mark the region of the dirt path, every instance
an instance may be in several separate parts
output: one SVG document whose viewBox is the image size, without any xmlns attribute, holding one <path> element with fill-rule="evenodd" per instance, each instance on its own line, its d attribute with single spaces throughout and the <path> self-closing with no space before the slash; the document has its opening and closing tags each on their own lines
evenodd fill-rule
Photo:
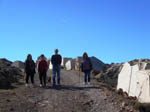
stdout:
<svg viewBox="0 0 150 112">
<path fill-rule="evenodd" d="M 38 75 L 36 75 L 36 87 L 34 88 L 30 88 L 23 86 L 25 85 L 19 86 L 15 86 L 20 87 L 13 90 L 8 90 L 10 91 L 9 93 L 4 91 L 3 94 L 0 94 L 0 98 L 4 98 L 0 100 L 0 112 L 119 112 L 120 110 L 120 106 L 119 106 L 112 101 L 109 101 L 112 99 L 107 95 L 106 95 L 105 91 L 99 87 L 95 85 L 91 85 L 89 86 L 81 84 L 83 83 L 82 78 L 81 78 L 79 82 L 79 76 L 77 72 L 70 71 L 66 71 L 62 70 L 61 75 L 62 79 L 61 86 L 57 86 L 54 88 L 50 85 L 49 87 L 45 88 L 40 88 L 39 85 Z"/>
</svg>

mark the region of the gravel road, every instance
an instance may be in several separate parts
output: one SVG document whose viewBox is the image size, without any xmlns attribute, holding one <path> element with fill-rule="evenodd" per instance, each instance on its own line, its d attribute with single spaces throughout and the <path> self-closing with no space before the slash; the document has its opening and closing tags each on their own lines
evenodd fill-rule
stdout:
<svg viewBox="0 0 150 112">
<path fill-rule="evenodd" d="M 90 84 L 92 85 L 83 85 L 83 79 L 82 75 L 79 79 L 79 73 L 74 71 L 68 71 L 62 70 L 61 73 L 61 86 L 51 87 L 53 86 L 49 83 L 47 88 L 41 88 L 39 87 L 39 83 L 38 74 L 36 74 L 36 81 L 35 79 L 36 84 L 35 88 L 29 87 L 25 87 L 23 83 L 23 85 L 15 85 L 18 87 L 12 90 L 8 90 L 10 91 L 9 94 L 7 90 L 7 92 L 0 93 L 0 98 L 2 98 L 0 101 L 0 112 L 122 112 L 119 105 L 118 105 L 113 101 L 112 101 L 110 96 L 99 86 L 93 83 Z M 47 73 L 51 75 L 51 72 Z"/>
</svg>

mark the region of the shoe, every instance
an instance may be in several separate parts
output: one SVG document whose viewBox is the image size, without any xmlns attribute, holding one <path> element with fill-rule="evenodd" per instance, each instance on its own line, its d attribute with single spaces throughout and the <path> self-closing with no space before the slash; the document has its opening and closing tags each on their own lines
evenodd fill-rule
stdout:
<svg viewBox="0 0 150 112">
<path fill-rule="evenodd" d="M 86 82 L 83 82 L 83 85 L 86 85 Z"/>
<path fill-rule="evenodd" d="M 40 83 L 40 87 L 43 87 L 42 83 L 41 85 Z"/>
<path fill-rule="evenodd" d="M 91 85 L 90 81 L 89 83 L 88 81 L 88 85 Z"/>
<path fill-rule="evenodd" d="M 60 80 L 59 81 L 58 79 L 57 84 L 60 85 Z"/>
<path fill-rule="evenodd" d="M 46 88 L 48 86 L 44 85 L 43 88 Z"/>
<path fill-rule="evenodd" d="M 53 87 L 57 86 L 55 85 L 57 84 L 53 83 Z"/>
<path fill-rule="evenodd" d="M 28 87 L 28 84 L 25 84 L 26 87 Z"/>
<path fill-rule="evenodd" d="M 58 84 L 59 87 L 61 85 L 59 81 Z"/>
<path fill-rule="evenodd" d="M 35 88 L 35 86 L 36 85 L 32 84 L 32 88 Z"/>
</svg>

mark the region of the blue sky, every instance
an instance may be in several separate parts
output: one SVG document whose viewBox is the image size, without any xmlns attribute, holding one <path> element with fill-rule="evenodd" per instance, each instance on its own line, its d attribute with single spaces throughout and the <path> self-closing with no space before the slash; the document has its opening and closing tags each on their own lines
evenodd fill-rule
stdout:
<svg viewBox="0 0 150 112">
<path fill-rule="evenodd" d="M 150 0 L 0 0 L 0 58 L 4 57 L 12 61 L 19 60 L 24 61 L 28 53 L 32 54 L 34 59 L 41 54 L 45 54 L 47 58 L 51 57 L 55 48 L 58 48 L 63 57 L 73 57 L 80 56 L 85 51 L 91 56 L 95 56 L 97 57 L 106 63 L 117 62 L 123 62 L 128 61 L 133 59 L 148 58 L 150 57 Z"/>
</svg>

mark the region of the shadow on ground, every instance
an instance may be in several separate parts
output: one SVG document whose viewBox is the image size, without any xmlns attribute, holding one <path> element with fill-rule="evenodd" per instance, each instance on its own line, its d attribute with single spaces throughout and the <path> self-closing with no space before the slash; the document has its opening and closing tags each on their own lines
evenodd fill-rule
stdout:
<svg viewBox="0 0 150 112">
<path fill-rule="evenodd" d="M 55 86 L 53 88 L 53 86 L 45 88 L 46 89 L 50 89 L 61 90 L 65 90 L 76 91 L 83 90 L 87 91 L 91 89 L 100 89 L 100 87 L 93 86 L 83 87 L 67 86 L 63 85 L 57 86 L 59 85 Z"/>
</svg>

